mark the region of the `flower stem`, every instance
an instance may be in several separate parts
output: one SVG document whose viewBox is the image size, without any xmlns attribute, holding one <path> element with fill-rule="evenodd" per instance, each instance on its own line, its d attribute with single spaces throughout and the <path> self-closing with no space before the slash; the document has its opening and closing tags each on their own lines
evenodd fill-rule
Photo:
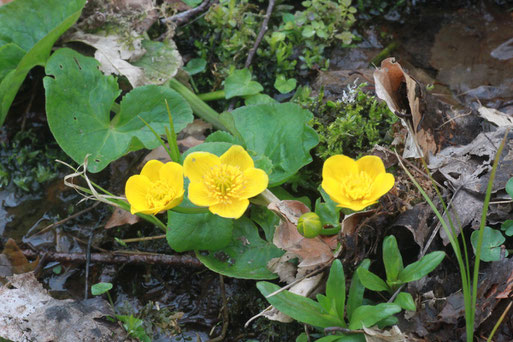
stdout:
<svg viewBox="0 0 513 342">
<path fill-rule="evenodd" d="M 223 90 L 217 90 L 219 91 L 210 92 L 197 95 L 200 99 L 207 102 L 210 101 L 225 99 L 225 91 Z"/>
</svg>

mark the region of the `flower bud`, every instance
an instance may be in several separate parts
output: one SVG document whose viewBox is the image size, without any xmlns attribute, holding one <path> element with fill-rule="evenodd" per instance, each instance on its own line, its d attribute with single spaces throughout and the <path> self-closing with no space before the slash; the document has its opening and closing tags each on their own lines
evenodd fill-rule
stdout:
<svg viewBox="0 0 513 342">
<path fill-rule="evenodd" d="M 320 217 L 314 212 L 309 212 L 304 214 L 299 218 L 297 226 L 298 232 L 302 235 L 307 238 L 312 238 L 317 236 L 321 233 L 322 227 L 322 223 Z"/>
</svg>

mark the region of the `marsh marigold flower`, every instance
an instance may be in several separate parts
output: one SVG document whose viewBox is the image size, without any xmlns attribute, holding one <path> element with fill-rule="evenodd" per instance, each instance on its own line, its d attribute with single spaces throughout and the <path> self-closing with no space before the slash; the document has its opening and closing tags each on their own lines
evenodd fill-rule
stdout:
<svg viewBox="0 0 513 342">
<path fill-rule="evenodd" d="M 184 193 L 183 167 L 179 164 L 174 162 L 163 163 L 157 160 L 150 160 L 145 165 L 141 171 L 140 175 L 131 176 L 128 180 L 125 187 L 125 192 L 127 199 L 131 206 L 131 213 L 156 214 L 162 211 L 168 210 L 176 206 L 182 202 Z"/>
<path fill-rule="evenodd" d="M 268 175 L 262 170 L 254 167 L 254 162 L 247 152 L 240 146 L 234 145 L 219 157 L 211 153 L 205 152 L 194 152 L 187 156 L 184 162 L 184 175 L 190 179 L 188 191 L 189 200 L 197 206 L 207 206 L 212 213 L 228 218 L 239 218 L 244 214 L 249 204 L 248 198 L 254 197 L 264 191 L 268 184 Z"/>
<path fill-rule="evenodd" d="M 336 155 L 327 159 L 324 164 L 322 174 L 323 179 L 322 183 L 322 187 L 333 201 L 337 202 L 339 207 L 348 208 L 355 211 L 361 210 L 368 206 L 373 204 L 393 187 L 395 181 L 393 175 L 386 172 L 383 162 L 378 156 L 365 156 L 356 161 L 344 155 Z"/>
</svg>

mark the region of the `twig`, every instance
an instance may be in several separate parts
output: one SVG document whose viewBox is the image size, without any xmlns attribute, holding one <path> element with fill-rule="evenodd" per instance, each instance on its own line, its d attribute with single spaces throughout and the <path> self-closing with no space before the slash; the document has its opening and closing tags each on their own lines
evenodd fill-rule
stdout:
<svg viewBox="0 0 513 342">
<path fill-rule="evenodd" d="M 324 329 L 324 333 L 327 334 L 334 332 L 340 332 L 345 334 L 352 335 L 357 334 L 364 333 L 364 330 L 361 329 L 353 330 L 347 328 L 339 327 L 328 327 Z"/>
<path fill-rule="evenodd" d="M 188 22 L 191 18 L 206 10 L 214 1 L 215 0 L 204 0 L 200 5 L 196 7 L 191 9 L 177 14 L 170 17 L 161 19 L 162 24 L 163 23 L 173 23 L 177 25 L 181 25 Z"/>
<path fill-rule="evenodd" d="M 195 268 L 199 268 L 203 267 L 202 263 L 195 257 L 187 255 L 176 255 L 154 254 L 139 254 L 119 253 L 114 254 L 102 253 L 91 253 L 90 258 L 91 262 L 95 262 L 111 264 L 159 264 L 177 266 L 182 266 Z M 52 261 L 67 262 L 86 263 L 86 253 L 68 253 L 46 252 L 46 261 Z M 27 250 L 23 250 L 24 255 L 28 257 L 35 257 L 44 253 L 39 251 Z"/>
<path fill-rule="evenodd" d="M 166 237 L 165 233 L 164 235 L 153 236 L 136 238 L 124 239 L 119 240 L 125 243 L 132 243 L 136 242 L 149 241 L 154 240 L 167 238 Z"/>
<path fill-rule="evenodd" d="M 208 340 L 208 342 L 215 342 L 222 341 L 225 339 L 228 328 L 229 322 L 229 315 L 226 294 L 223 275 L 220 274 L 219 276 L 221 297 L 223 302 L 222 309 L 222 315 L 223 321 L 222 330 L 220 335 L 212 339 Z"/>
<path fill-rule="evenodd" d="M 49 225 L 41 230 L 35 233 L 34 234 L 34 235 L 39 234 L 41 234 L 51 229 L 64 223 L 68 221 L 76 218 L 87 212 L 88 212 L 95 208 L 100 202 L 96 202 L 90 207 L 82 210 L 64 219 Z"/>
<path fill-rule="evenodd" d="M 275 1 L 276 0 L 269 0 L 269 1 L 265 16 L 254 44 L 250 51 L 249 52 L 244 67 L 247 68 L 251 65 L 252 61 L 257 49 L 263 38 L 268 28 L 268 23 L 270 19 L 274 7 Z"/>
<path fill-rule="evenodd" d="M 94 228 L 93 228 L 90 233 L 87 246 L 86 253 L 85 275 L 85 285 L 84 300 L 87 300 L 88 296 L 89 289 L 88 288 L 88 283 L 89 271 L 91 259 L 91 250 L 92 240 L 94 233 Z"/>
</svg>

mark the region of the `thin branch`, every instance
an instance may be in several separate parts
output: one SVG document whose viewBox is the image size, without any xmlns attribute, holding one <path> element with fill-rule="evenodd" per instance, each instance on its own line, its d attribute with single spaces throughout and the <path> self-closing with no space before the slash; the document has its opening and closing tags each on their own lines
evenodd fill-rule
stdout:
<svg viewBox="0 0 513 342">
<path fill-rule="evenodd" d="M 268 28 L 268 23 L 270 19 L 274 7 L 275 1 L 276 0 L 269 0 L 269 1 L 265 16 L 254 44 L 250 51 L 249 50 L 248 56 L 245 63 L 245 68 L 247 68 L 251 65 L 252 61 L 257 49 L 263 38 Z"/>
<path fill-rule="evenodd" d="M 227 300 L 223 275 L 219 274 L 220 286 L 220 290 L 223 304 L 222 307 L 222 315 L 223 321 L 222 330 L 220 335 L 212 339 L 208 340 L 208 342 L 215 342 L 224 341 L 225 338 L 227 333 L 229 322 L 229 314 Z"/>
<path fill-rule="evenodd" d="M 205 11 L 213 4 L 215 0 L 204 0 L 200 5 L 196 7 L 191 9 L 177 14 L 167 18 L 161 19 L 161 23 L 173 23 L 177 25 L 177 26 L 185 24 L 195 16 Z"/>
<path fill-rule="evenodd" d="M 154 254 L 137 254 L 119 253 L 115 254 L 103 253 L 90 253 L 90 261 L 94 262 L 110 264 L 158 264 L 176 266 L 182 266 L 195 268 L 199 268 L 203 267 L 202 263 L 195 257 L 188 255 L 176 255 Z M 46 260 L 51 261 L 85 263 L 86 261 L 86 253 L 66 253 L 46 252 Z M 35 257 L 44 253 L 39 251 L 27 250 L 23 250 L 24 255 L 28 257 Z"/>
</svg>

